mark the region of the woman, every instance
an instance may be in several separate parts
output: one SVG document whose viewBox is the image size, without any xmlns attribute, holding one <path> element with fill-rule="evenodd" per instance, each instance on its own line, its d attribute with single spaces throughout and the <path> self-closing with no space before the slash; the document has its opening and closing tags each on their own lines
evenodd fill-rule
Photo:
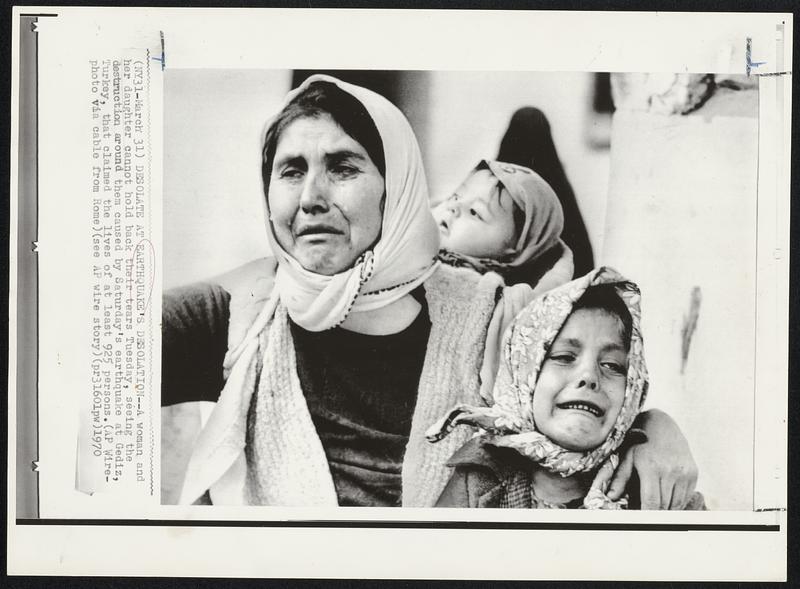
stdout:
<svg viewBox="0 0 800 589">
<path fill-rule="evenodd" d="M 561 203 L 564 215 L 564 227 L 562 238 L 573 253 L 575 277 L 582 276 L 594 268 L 593 253 L 589 238 L 575 195 L 556 150 L 548 120 L 542 111 L 533 107 L 522 107 L 515 112 L 504 135 L 499 149 L 498 160 L 529 167 L 537 173 L 552 187 Z"/>
<path fill-rule="evenodd" d="M 292 93 L 266 135 L 263 170 L 270 244 L 276 259 L 260 261 L 221 281 L 223 287 L 198 287 L 165 296 L 164 313 L 165 334 L 164 343 L 164 397 L 167 405 L 194 362 L 186 362 L 186 351 L 213 364 L 228 305 L 230 317 L 223 389 L 215 405 L 197 403 L 199 392 L 174 395 L 184 402 L 166 407 L 162 422 L 167 498 L 179 486 L 181 503 L 300 505 L 433 505 L 448 477 L 445 461 L 469 434 L 456 434 L 434 447 L 425 441 L 425 429 L 454 403 L 479 403 L 479 377 L 485 335 L 502 283 L 498 275 L 437 264 L 438 236 L 429 210 L 423 167 L 414 135 L 403 115 L 385 99 L 371 92 L 328 77 L 314 76 Z M 690 479 L 648 474 L 648 467 L 662 462 L 685 443 L 672 422 L 660 413 L 644 425 L 653 440 L 630 454 L 645 485 L 670 499 L 672 490 L 694 485 Z M 679 455 L 678 466 L 692 461 L 687 450 Z M 173 360 L 178 370 L 165 374 Z M 208 328 L 196 326 L 209 319 Z"/>
</svg>

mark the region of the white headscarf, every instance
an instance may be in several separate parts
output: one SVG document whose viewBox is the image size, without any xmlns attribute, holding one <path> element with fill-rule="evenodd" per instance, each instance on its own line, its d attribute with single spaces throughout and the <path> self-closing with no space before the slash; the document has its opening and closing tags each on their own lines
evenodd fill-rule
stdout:
<svg viewBox="0 0 800 589">
<path fill-rule="evenodd" d="M 373 120 L 382 140 L 385 158 L 385 200 L 381 236 L 373 249 L 364 253 L 351 268 L 330 277 L 307 271 L 279 245 L 271 225 L 267 223 L 269 242 L 278 263 L 275 287 L 293 322 L 310 331 L 320 331 L 337 326 L 350 314 L 381 308 L 399 299 L 421 284 L 434 271 L 439 242 L 438 232 L 429 208 L 427 186 L 419 148 L 414 134 L 404 115 L 385 98 L 369 90 L 323 75 L 313 75 L 298 88 L 287 95 L 284 107 L 312 83 L 318 81 L 330 82 L 359 100 Z"/>
</svg>

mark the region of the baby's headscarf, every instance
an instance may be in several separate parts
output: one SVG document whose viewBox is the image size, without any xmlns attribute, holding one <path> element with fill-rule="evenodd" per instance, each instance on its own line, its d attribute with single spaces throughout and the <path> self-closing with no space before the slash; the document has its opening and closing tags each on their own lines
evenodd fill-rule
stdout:
<svg viewBox="0 0 800 589">
<path fill-rule="evenodd" d="M 557 196 L 550 186 L 537 174 L 528 168 L 498 161 L 482 160 L 474 169 L 472 173 L 488 169 L 509 194 L 515 205 L 524 213 L 524 222 L 514 247 L 515 252 L 511 258 L 502 260 L 475 257 L 442 250 L 440 257 L 447 263 L 470 266 L 482 273 L 494 271 L 502 275 L 524 266 L 533 265 L 544 254 L 551 250 L 559 242 L 564 223 L 563 211 Z"/>
<path fill-rule="evenodd" d="M 285 106 L 315 81 L 331 82 L 361 102 L 374 122 L 382 140 L 385 157 L 385 204 L 380 238 L 373 248 L 365 252 L 352 267 L 332 276 L 324 276 L 306 270 L 280 246 L 268 221 L 267 228 L 270 247 L 278 262 L 276 289 L 292 320 L 309 331 L 320 331 L 337 326 L 350 314 L 381 308 L 397 300 L 418 286 L 433 273 L 439 242 L 438 232 L 429 207 L 426 179 L 417 140 L 405 116 L 387 99 L 374 92 L 325 75 L 313 75 L 286 96 Z"/>
<path fill-rule="evenodd" d="M 640 325 L 640 293 L 638 287 L 610 268 L 602 267 L 547 293 L 531 302 L 515 319 L 503 336 L 501 364 L 493 392 L 494 405 L 490 407 L 457 406 L 427 431 L 427 439 L 432 442 L 440 440 L 457 426 L 463 424 L 478 427 L 489 445 L 511 448 L 549 470 L 566 477 L 581 472 L 589 472 L 604 466 L 616 466 L 615 452 L 623 441 L 645 399 L 648 383 Z M 550 347 L 578 301 L 588 287 L 611 284 L 631 314 L 632 326 L 625 394 L 622 407 L 611 431 L 605 441 L 595 449 L 583 452 L 565 449 L 539 432 L 533 418 L 533 396 L 538 376 Z"/>
</svg>

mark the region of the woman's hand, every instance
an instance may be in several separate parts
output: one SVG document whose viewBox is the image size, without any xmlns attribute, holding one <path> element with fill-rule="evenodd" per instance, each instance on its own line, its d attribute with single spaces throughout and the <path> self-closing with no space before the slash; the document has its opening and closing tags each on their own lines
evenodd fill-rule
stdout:
<svg viewBox="0 0 800 589">
<path fill-rule="evenodd" d="M 647 442 L 629 447 L 624 453 L 619 467 L 616 471 L 607 494 L 611 499 L 616 500 L 623 495 L 634 468 L 637 472 L 640 482 L 641 510 L 683 509 L 694 491 L 698 474 L 698 469 L 685 438 L 674 420 L 665 413 L 658 410 L 651 410 L 640 414 L 635 426 L 643 429 L 648 438 Z"/>
</svg>

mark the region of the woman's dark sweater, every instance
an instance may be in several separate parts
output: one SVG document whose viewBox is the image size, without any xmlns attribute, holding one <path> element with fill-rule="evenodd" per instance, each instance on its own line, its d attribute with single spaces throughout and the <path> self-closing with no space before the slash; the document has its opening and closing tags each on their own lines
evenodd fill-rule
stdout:
<svg viewBox="0 0 800 589">
<path fill-rule="evenodd" d="M 409 327 L 399 333 L 385 336 L 369 336 L 337 328 L 320 332 L 308 332 L 294 323 L 290 325 L 296 353 L 298 377 L 313 421 L 327 457 L 340 505 L 373 506 L 399 506 L 401 502 L 401 468 L 410 428 L 430 327 L 425 299 L 420 292 L 414 294 L 424 307 Z M 191 401 L 216 401 L 224 385 L 222 366 L 227 347 L 230 295 L 217 284 L 201 283 L 165 292 L 162 315 L 162 406 Z"/>
</svg>

